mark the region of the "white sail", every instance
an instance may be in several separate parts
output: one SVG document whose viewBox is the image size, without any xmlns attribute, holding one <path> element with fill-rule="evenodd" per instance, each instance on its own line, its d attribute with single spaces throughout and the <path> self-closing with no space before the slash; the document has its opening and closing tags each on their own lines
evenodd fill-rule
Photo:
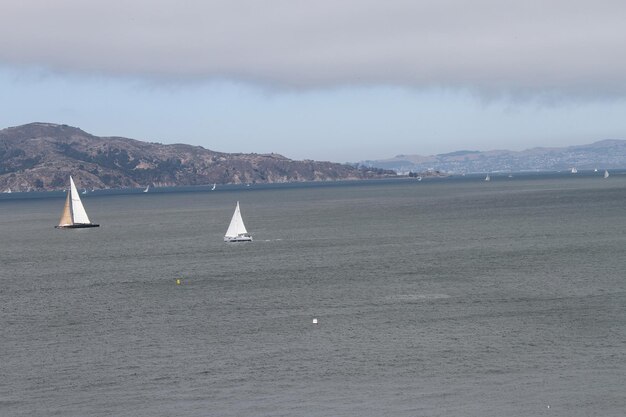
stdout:
<svg viewBox="0 0 626 417">
<path fill-rule="evenodd" d="M 490 175 L 488 175 L 485 177 L 485 181 L 490 181 Z"/>
<path fill-rule="evenodd" d="M 608 178 L 609 177 L 609 173 L 608 170 L 605 170 L 604 174 L 604 178 Z"/>
<path fill-rule="evenodd" d="M 147 186 L 144 190 L 143 192 L 145 193 L 149 192 L 150 186 L 151 185 L 147 185 Z"/>
<path fill-rule="evenodd" d="M 89 219 L 82 203 L 80 197 L 73 180 L 70 175 L 70 184 L 71 208 L 72 220 L 74 224 L 87 224 L 91 223 Z"/>
<path fill-rule="evenodd" d="M 238 201 L 233 215 L 227 231 L 224 237 L 224 240 L 229 242 L 234 241 L 251 241 L 252 239 L 248 233 L 244 224 L 240 210 L 239 203 Z"/>
<path fill-rule="evenodd" d="M 214 183 L 211 189 L 212 191 L 216 189 L 216 183 Z"/>
</svg>

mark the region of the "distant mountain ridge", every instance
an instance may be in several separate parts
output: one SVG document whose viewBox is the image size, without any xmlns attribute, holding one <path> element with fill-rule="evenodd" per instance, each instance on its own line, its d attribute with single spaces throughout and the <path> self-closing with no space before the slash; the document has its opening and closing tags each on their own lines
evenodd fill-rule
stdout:
<svg viewBox="0 0 626 417">
<path fill-rule="evenodd" d="M 198 185 L 235 183 L 265 183 L 311 181 L 350 180 L 395 176 L 395 172 L 379 169 L 357 168 L 351 165 L 308 160 L 295 161 L 278 154 L 252 154 L 215 152 L 202 147 L 183 144 L 164 145 L 120 137 L 98 137 L 71 126 L 48 123 L 31 123 L 0 130 L 0 190 L 12 189 L 16 191 L 61 189 L 67 187 L 68 175 L 72 174 L 80 188 L 114 188 L 156 186 Z"/>
<path fill-rule="evenodd" d="M 608 139 L 589 144 L 557 148 L 546 148 L 540 147 L 519 151 L 500 150 L 484 151 L 477 151 L 465 150 L 442 154 L 428 156 L 414 155 L 399 155 L 393 158 L 386 159 L 361 161 L 359 165 L 393 170 L 399 173 L 418 172 L 433 170 L 450 173 L 478 173 L 502 171 L 506 172 L 564 170 L 574 167 L 578 169 L 605 169 L 626 168 L 626 140 Z"/>
</svg>

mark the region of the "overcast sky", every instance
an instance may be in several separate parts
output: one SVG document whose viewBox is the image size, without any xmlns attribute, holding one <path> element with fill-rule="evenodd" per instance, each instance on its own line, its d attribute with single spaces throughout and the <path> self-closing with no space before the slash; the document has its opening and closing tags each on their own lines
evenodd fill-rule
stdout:
<svg viewBox="0 0 626 417">
<path fill-rule="evenodd" d="M 220 1 L 198 0 L 22 0 L 0 2 L 0 128 L 36 121 L 70 124 L 99 136 L 113 135 L 166 143 L 183 142 L 225 152 L 277 152 L 296 159 L 318 159 L 342 162 L 384 158 L 400 154 L 432 154 L 464 149 L 523 149 L 536 146 L 564 146 L 611 138 L 626 139 L 626 2 L 602 0 L 412 0 Z"/>
</svg>

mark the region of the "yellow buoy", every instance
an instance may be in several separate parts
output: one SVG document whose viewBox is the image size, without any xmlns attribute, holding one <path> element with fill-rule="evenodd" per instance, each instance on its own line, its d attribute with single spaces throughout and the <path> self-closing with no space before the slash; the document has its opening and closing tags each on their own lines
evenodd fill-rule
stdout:
<svg viewBox="0 0 626 417">
<path fill-rule="evenodd" d="M 180 279 L 176 279 L 176 284 L 179 285 L 181 284 L 181 280 Z"/>
</svg>

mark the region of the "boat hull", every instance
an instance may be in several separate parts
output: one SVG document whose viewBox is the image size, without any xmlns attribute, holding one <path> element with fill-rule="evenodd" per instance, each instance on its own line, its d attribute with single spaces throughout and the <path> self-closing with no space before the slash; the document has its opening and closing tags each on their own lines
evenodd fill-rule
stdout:
<svg viewBox="0 0 626 417">
<path fill-rule="evenodd" d="M 65 225 L 61 225 L 55 226 L 55 228 L 64 229 L 68 229 L 85 228 L 89 228 L 98 227 L 101 225 L 97 224 L 89 223 L 91 224 L 81 224 Z"/>
<path fill-rule="evenodd" d="M 224 242 L 230 243 L 245 242 L 252 242 L 252 237 L 250 236 L 239 236 L 235 237 L 224 237 Z"/>
</svg>

